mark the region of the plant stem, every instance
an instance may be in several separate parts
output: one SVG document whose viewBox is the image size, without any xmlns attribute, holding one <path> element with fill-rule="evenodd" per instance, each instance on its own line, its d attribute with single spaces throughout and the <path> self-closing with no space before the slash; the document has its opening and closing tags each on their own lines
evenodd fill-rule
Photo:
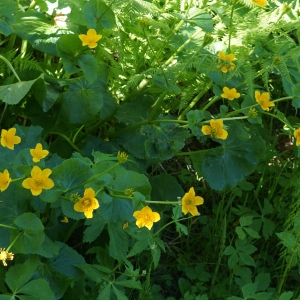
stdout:
<svg viewBox="0 0 300 300">
<path fill-rule="evenodd" d="M 20 83 L 21 81 L 21 80 L 17 74 L 15 70 L 11 64 L 4 56 L 0 55 L 0 59 L 2 59 L 8 66 L 15 76 Z"/>
<path fill-rule="evenodd" d="M 83 124 L 77 131 L 74 136 L 72 140 L 73 143 L 75 144 L 76 139 L 79 133 L 85 126 Z"/>
<path fill-rule="evenodd" d="M 173 223 L 175 223 L 180 221 L 189 219 L 193 217 L 194 216 L 188 216 L 190 217 L 182 218 L 183 219 L 174 220 L 166 224 L 156 232 L 153 236 L 153 237 L 159 234 L 159 232 L 160 232 L 168 226 L 172 224 Z"/>
<path fill-rule="evenodd" d="M 154 103 L 151 111 L 148 117 L 148 121 L 151 121 L 157 114 L 157 112 L 160 108 L 161 110 L 161 105 L 165 97 L 168 93 L 168 91 L 164 91 L 159 97 L 155 103 Z"/>
<path fill-rule="evenodd" d="M 18 231 L 20 230 L 12 226 L 1 224 L 0 223 L 0 227 L 2 227 L 15 230 Z"/>
<path fill-rule="evenodd" d="M 211 149 L 204 149 L 200 150 L 187 152 L 179 152 L 174 154 L 174 156 L 181 156 L 188 155 L 199 154 L 203 154 L 209 151 Z"/>
<path fill-rule="evenodd" d="M 220 96 L 216 96 L 214 97 L 213 97 L 211 101 L 206 104 L 203 108 L 203 109 L 200 110 L 205 111 L 210 107 L 210 106 L 222 98 Z"/>
<path fill-rule="evenodd" d="M 60 136 L 63 138 L 70 144 L 73 149 L 79 152 L 80 152 L 80 150 L 67 136 L 59 132 L 51 132 L 48 134 L 52 134 Z"/>
<path fill-rule="evenodd" d="M 15 238 L 6 250 L 7 253 L 15 243 L 22 233 L 20 232 Z"/>
</svg>

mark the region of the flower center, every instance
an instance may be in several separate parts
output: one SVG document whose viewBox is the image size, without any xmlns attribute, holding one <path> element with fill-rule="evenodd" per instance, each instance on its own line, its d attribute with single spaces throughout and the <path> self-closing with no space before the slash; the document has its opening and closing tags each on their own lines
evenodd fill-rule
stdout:
<svg viewBox="0 0 300 300">
<path fill-rule="evenodd" d="M 36 185 L 37 186 L 41 186 L 43 182 L 41 179 L 35 179 L 35 181 L 34 181 Z"/>
<path fill-rule="evenodd" d="M 1 253 L 0 251 L 0 260 L 6 260 L 7 259 L 7 255 L 6 251 L 2 251 Z"/>
<path fill-rule="evenodd" d="M 86 208 L 90 207 L 91 205 L 91 199 L 83 199 L 82 204 L 83 207 Z"/>
<path fill-rule="evenodd" d="M 193 204 L 193 200 L 191 199 L 189 199 L 185 202 L 189 205 Z"/>
</svg>

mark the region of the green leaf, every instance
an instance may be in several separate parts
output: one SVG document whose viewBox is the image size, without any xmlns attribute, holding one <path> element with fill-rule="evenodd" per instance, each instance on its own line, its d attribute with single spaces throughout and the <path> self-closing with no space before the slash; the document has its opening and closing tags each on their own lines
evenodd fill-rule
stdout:
<svg viewBox="0 0 300 300">
<path fill-rule="evenodd" d="M 213 22 L 212 18 L 207 12 L 203 12 L 203 10 L 201 10 L 195 7 L 192 7 L 188 12 L 188 22 L 189 22 L 198 26 L 204 30 L 206 32 L 212 32 L 213 30 Z"/>
<path fill-rule="evenodd" d="M 201 121 L 206 119 L 210 119 L 211 118 L 211 114 L 210 113 L 206 111 L 196 110 L 192 110 L 187 113 L 187 118 L 189 126 L 192 132 L 196 137 L 200 137 L 204 136 L 204 135 L 201 130 L 202 126 Z"/>
<path fill-rule="evenodd" d="M 122 227 L 124 223 L 108 223 L 107 227 L 110 238 L 109 248 L 109 252 L 112 257 L 120 261 L 126 257 L 126 254 L 128 249 L 128 245 L 129 241 L 128 236 L 125 231 Z"/>
<path fill-rule="evenodd" d="M 244 265 L 251 266 L 255 267 L 256 265 L 255 261 L 254 260 L 251 256 L 246 253 L 239 251 L 238 253 L 240 261 L 240 263 Z"/>
<path fill-rule="evenodd" d="M 103 290 L 101 285 L 99 289 L 99 292 L 101 288 L 102 289 L 97 298 L 97 300 L 109 299 L 111 298 L 110 293 L 111 295 L 111 288 L 112 284 L 110 282 L 108 283 L 107 284 Z"/>
<path fill-rule="evenodd" d="M 260 235 L 254 230 L 251 228 L 246 227 L 242 228 L 248 233 L 248 235 L 254 238 L 260 238 Z"/>
<path fill-rule="evenodd" d="M 97 117 L 99 118 L 100 111 L 103 105 L 103 95 L 104 86 L 102 81 L 100 77 L 91 85 L 85 78 L 78 78 L 71 80 L 69 86 L 69 90 L 63 93 L 62 112 L 63 116 L 65 116 L 70 123 L 81 123 L 79 124 L 89 123 L 93 122 Z"/>
<path fill-rule="evenodd" d="M 44 14 L 40 12 L 33 10 L 28 10 L 24 11 L 19 11 L 15 16 L 15 21 L 13 25 L 14 30 L 22 39 L 27 40 L 34 48 L 51 55 L 57 56 L 56 43 L 60 36 L 69 33 L 65 30 L 61 29 L 56 26 L 53 26 L 53 21 Z"/>
<path fill-rule="evenodd" d="M 23 231 L 19 237 L 15 242 L 14 247 L 18 252 L 26 254 L 35 253 L 42 244 L 44 240 L 45 236 L 44 231 L 44 227 L 40 219 L 34 214 L 29 212 L 21 215 L 14 220 L 14 224 L 18 226 Z M 15 230 L 11 230 L 11 241 L 13 241 L 19 233 Z"/>
<path fill-rule="evenodd" d="M 292 299 L 294 293 L 290 291 L 286 292 L 284 292 L 284 293 L 280 295 L 279 300 L 288 300 Z"/>
<path fill-rule="evenodd" d="M 137 289 L 142 290 L 141 282 L 139 281 L 131 280 L 127 280 L 125 281 L 115 281 L 114 284 L 117 285 L 125 286 L 125 287 Z"/>
<path fill-rule="evenodd" d="M 227 246 L 225 249 L 223 254 L 226 255 L 232 255 L 236 251 L 234 247 L 230 245 L 231 246 Z"/>
<path fill-rule="evenodd" d="M 5 35 L 6 36 L 10 35 L 12 32 L 12 26 L 14 22 L 14 14 L 16 14 L 18 10 L 18 6 L 16 2 L 11 0 L 1 0 L 0 5 L 0 16 L 1 14 L 0 23 L 0 33 Z"/>
<path fill-rule="evenodd" d="M 242 287 L 242 292 L 245 299 L 252 297 L 252 295 L 256 293 L 257 289 L 257 283 L 253 283 L 251 282 L 249 283 L 248 283 Z"/>
<path fill-rule="evenodd" d="M 23 264 L 18 264 L 11 267 L 9 269 L 6 274 L 6 277 L 5 281 L 10 289 L 13 293 L 16 293 L 19 288 L 20 288 L 31 279 L 38 265 L 38 260 L 37 256 L 30 256 L 30 258 Z"/>
<path fill-rule="evenodd" d="M 174 80 L 174 76 L 171 72 L 171 74 L 167 74 L 166 77 L 161 74 L 153 74 L 152 77 L 153 80 L 156 85 L 162 89 L 173 93 L 178 94 L 181 92 L 181 89 L 176 85 L 172 83 Z M 167 77 L 167 82 L 166 80 Z"/>
<path fill-rule="evenodd" d="M 253 221 L 253 216 L 251 215 L 247 216 L 242 216 L 239 220 L 240 224 L 242 227 L 251 225 Z"/>
<path fill-rule="evenodd" d="M 88 164 L 77 158 L 70 158 L 72 159 L 65 160 L 59 165 L 52 169 L 51 179 L 55 182 L 55 188 L 65 192 L 78 186 L 82 184 L 90 178 L 94 174 Z M 83 190 L 83 186 L 77 189 Z"/>
<path fill-rule="evenodd" d="M 95 215 L 92 219 L 88 219 L 86 222 L 86 225 L 90 225 L 85 229 L 83 238 L 83 242 L 88 242 L 90 243 L 94 241 L 101 233 L 102 232 L 107 221 L 102 220 L 101 218 L 97 218 Z"/>
<path fill-rule="evenodd" d="M 113 28 L 116 24 L 115 20 L 115 16 L 110 6 L 107 6 L 105 2 L 101 0 L 91 0 L 84 5 L 83 16 L 85 20 L 86 20 L 88 24 L 88 28 L 94 28 L 99 34 L 100 30 L 104 27 L 109 29 Z"/>
<path fill-rule="evenodd" d="M 35 82 L 42 78 L 38 78 L 33 80 L 27 81 L 23 81 L 7 85 L 1 86 L 0 87 L 0 99 L 4 102 L 11 105 L 19 103 L 26 95 L 29 91 Z"/>
<path fill-rule="evenodd" d="M 36 252 L 36 254 L 38 254 L 44 257 L 50 258 L 54 256 L 58 255 L 59 249 L 59 248 L 46 234 L 45 237 L 44 241 L 41 246 L 40 246 Z"/>
<path fill-rule="evenodd" d="M 83 271 L 88 278 L 96 282 L 96 283 L 100 283 L 104 280 L 109 282 L 109 278 L 107 274 L 103 272 L 99 265 L 80 264 L 77 264 L 76 267 Z"/>
<path fill-rule="evenodd" d="M 119 290 L 116 286 L 115 288 L 115 285 L 112 285 L 113 289 L 114 292 L 117 297 L 118 300 L 128 300 L 128 299 L 125 295 L 123 291 Z"/>
<path fill-rule="evenodd" d="M 235 252 L 229 257 L 228 261 L 228 265 L 230 269 L 234 269 L 238 263 L 239 262 L 239 258 L 237 253 Z"/>
<path fill-rule="evenodd" d="M 28 295 L 36 297 L 38 299 L 43 299 L 47 294 L 47 300 L 50 299 L 48 300 L 56 299 L 54 295 L 52 290 L 50 288 L 48 282 L 47 282 L 43 279 L 35 279 L 37 280 L 33 280 L 24 285 L 23 287 L 18 290 L 18 293 L 22 293 Z"/>
<path fill-rule="evenodd" d="M 212 188 L 216 190 L 222 190 L 226 188 L 234 187 L 239 182 L 247 175 L 253 172 L 256 168 L 262 156 L 264 156 L 265 150 L 265 144 L 261 137 L 257 135 L 254 128 L 248 132 L 244 129 L 241 123 L 236 121 L 231 121 L 229 126 L 228 137 L 225 141 L 219 141 L 223 146 L 209 150 L 205 155 L 202 167 L 204 177 Z"/>
<path fill-rule="evenodd" d="M 99 64 L 94 56 L 90 54 L 82 53 L 85 49 L 82 45 L 82 43 L 78 36 L 78 35 L 71 34 L 69 35 L 65 35 L 61 37 L 57 42 L 57 51 L 59 55 L 63 60 L 63 64 L 67 72 L 71 74 L 78 72 L 80 70 L 77 66 L 79 65 L 83 72 L 88 82 L 90 83 L 94 82 L 97 78 L 99 68 Z"/>
<path fill-rule="evenodd" d="M 154 269 L 157 268 L 160 258 L 161 254 L 161 251 L 159 247 L 156 247 L 158 246 L 154 244 L 152 248 L 150 245 L 152 257 L 153 259 Z"/>
<path fill-rule="evenodd" d="M 180 196 L 184 195 L 184 191 L 181 186 L 176 179 L 176 178 L 166 173 L 164 173 L 159 175 L 151 177 L 150 184 L 151 182 L 152 190 L 151 195 L 151 199 L 162 199 L 168 201 L 176 201 L 178 197 L 182 197 Z M 172 189 L 169 188 L 172 187 Z"/>
<path fill-rule="evenodd" d="M 236 232 L 239 238 L 239 239 L 244 240 L 246 237 L 246 235 L 242 227 L 238 226 L 235 228 L 235 230 Z"/>
<path fill-rule="evenodd" d="M 257 291 L 263 291 L 268 289 L 271 282 L 271 280 L 270 273 L 259 273 L 256 277 L 254 281 L 258 283 L 257 287 Z"/>
</svg>

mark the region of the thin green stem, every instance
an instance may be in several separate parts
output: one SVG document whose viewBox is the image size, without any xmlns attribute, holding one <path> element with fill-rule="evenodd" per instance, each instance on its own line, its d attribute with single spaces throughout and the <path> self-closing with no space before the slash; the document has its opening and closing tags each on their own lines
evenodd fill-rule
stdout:
<svg viewBox="0 0 300 300">
<path fill-rule="evenodd" d="M 165 97 L 168 93 L 167 91 L 164 91 L 159 97 L 155 103 L 154 104 L 150 113 L 148 117 L 148 121 L 150 121 L 157 115 L 157 111 L 161 109 L 161 105 Z"/>
<path fill-rule="evenodd" d="M 12 50 L 14 46 L 17 35 L 16 33 L 12 33 L 9 38 L 8 44 L 7 46 L 7 50 Z"/>
<path fill-rule="evenodd" d="M 261 113 L 267 115 L 268 115 L 274 118 L 275 118 L 284 124 L 288 127 L 293 130 L 294 129 L 291 125 L 287 123 L 283 120 L 275 115 L 265 112 Z"/>
<path fill-rule="evenodd" d="M 82 125 L 77 131 L 74 136 L 72 140 L 73 143 L 75 144 L 76 139 L 79 133 L 85 126 L 86 125 Z"/>
<path fill-rule="evenodd" d="M 11 182 L 14 182 L 25 179 L 26 178 L 24 175 L 24 177 L 13 179 L 12 178 Z"/>
<path fill-rule="evenodd" d="M 216 96 L 214 97 L 213 97 L 211 101 L 206 104 L 203 108 L 203 109 L 200 110 L 205 111 L 210 107 L 210 106 L 219 100 L 222 99 L 220 96 Z"/>
<path fill-rule="evenodd" d="M 0 227 L 2 227 L 15 230 L 18 231 L 20 230 L 16 228 L 15 227 L 3 224 L 0 224 Z"/>
<path fill-rule="evenodd" d="M 210 82 L 205 88 L 206 89 L 202 89 L 202 90 L 191 102 L 184 110 L 180 115 L 178 118 L 178 120 L 182 120 L 186 115 L 196 104 L 207 91 L 212 87 L 213 83 L 214 82 Z"/>
<path fill-rule="evenodd" d="M 77 228 L 80 221 L 81 220 L 76 220 L 68 231 L 64 238 L 62 242 L 65 243 L 66 243 L 73 233 L 76 228 Z"/>
<path fill-rule="evenodd" d="M 23 232 L 20 232 L 11 243 L 7 249 L 6 250 L 7 253 L 15 243 L 22 233 Z"/>
<path fill-rule="evenodd" d="M 188 217 L 176 220 L 174 220 L 166 224 L 157 231 L 153 236 L 153 237 L 157 235 L 168 226 L 172 224 L 180 221 L 189 219 L 193 217 L 194 216 L 190 216 Z"/>
<path fill-rule="evenodd" d="M 179 152 L 174 154 L 174 156 L 183 156 L 188 155 L 199 154 L 203 154 L 209 151 L 210 150 L 212 149 L 204 149 L 200 150 L 187 152 Z"/>
<path fill-rule="evenodd" d="M 143 202 L 147 203 L 160 204 L 170 205 L 168 204 L 171 204 L 179 205 L 183 202 L 179 201 L 158 201 L 146 200 Z"/>
<path fill-rule="evenodd" d="M 143 27 L 143 32 L 146 39 L 150 48 L 152 51 L 158 65 L 161 70 L 165 80 L 167 86 L 169 86 L 169 84 L 166 76 L 161 64 L 160 63 L 155 51 L 152 46 L 150 41 L 146 33 L 144 28 Z"/>
<path fill-rule="evenodd" d="M 73 149 L 79 152 L 80 152 L 80 150 L 67 136 L 59 132 L 51 132 L 48 134 L 52 134 L 60 136 L 63 138 L 70 144 Z"/>
<path fill-rule="evenodd" d="M 20 83 L 21 81 L 21 80 L 17 74 L 15 70 L 11 64 L 4 56 L 0 55 L 0 59 L 2 59 L 8 66 L 15 76 Z"/>
</svg>

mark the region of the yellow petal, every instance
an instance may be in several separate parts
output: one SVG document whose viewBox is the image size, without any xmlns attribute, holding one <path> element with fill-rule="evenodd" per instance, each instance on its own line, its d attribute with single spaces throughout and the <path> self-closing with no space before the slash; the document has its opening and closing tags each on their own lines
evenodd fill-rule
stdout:
<svg viewBox="0 0 300 300">
<path fill-rule="evenodd" d="M 212 131 L 210 126 L 206 125 L 202 126 L 201 130 L 204 135 L 211 135 Z"/>
<path fill-rule="evenodd" d="M 85 217 L 88 218 L 92 218 L 93 216 L 93 210 L 85 210 L 84 213 Z"/>
<path fill-rule="evenodd" d="M 226 130 L 222 129 L 221 134 L 216 135 L 216 138 L 219 138 L 224 140 L 227 139 L 228 135 L 228 132 Z"/>
<path fill-rule="evenodd" d="M 155 212 L 152 213 L 153 219 L 153 221 L 156 222 L 160 220 L 160 216 L 159 213 Z"/>
<path fill-rule="evenodd" d="M 78 202 L 74 204 L 74 210 L 78 212 L 83 212 L 84 211 L 80 201 L 78 201 Z"/>
<path fill-rule="evenodd" d="M 47 178 L 44 182 L 44 184 L 42 188 L 47 190 L 50 189 L 54 187 L 54 183 L 51 179 Z"/>
<path fill-rule="evenodd" d="M 194 199 L 195 206 L 196 205 L 202 205 L 204 203 L 204 199 L 202 197 L 198 196 L 197 195 Z"/>
<path fill-rule="evenodd" d="M 190 213 L 194 216 L 197 216 L 198 215 L 198 211 L 196 206 L 194 205 L 190 205 L 189 208 Z"/>
</svg>

